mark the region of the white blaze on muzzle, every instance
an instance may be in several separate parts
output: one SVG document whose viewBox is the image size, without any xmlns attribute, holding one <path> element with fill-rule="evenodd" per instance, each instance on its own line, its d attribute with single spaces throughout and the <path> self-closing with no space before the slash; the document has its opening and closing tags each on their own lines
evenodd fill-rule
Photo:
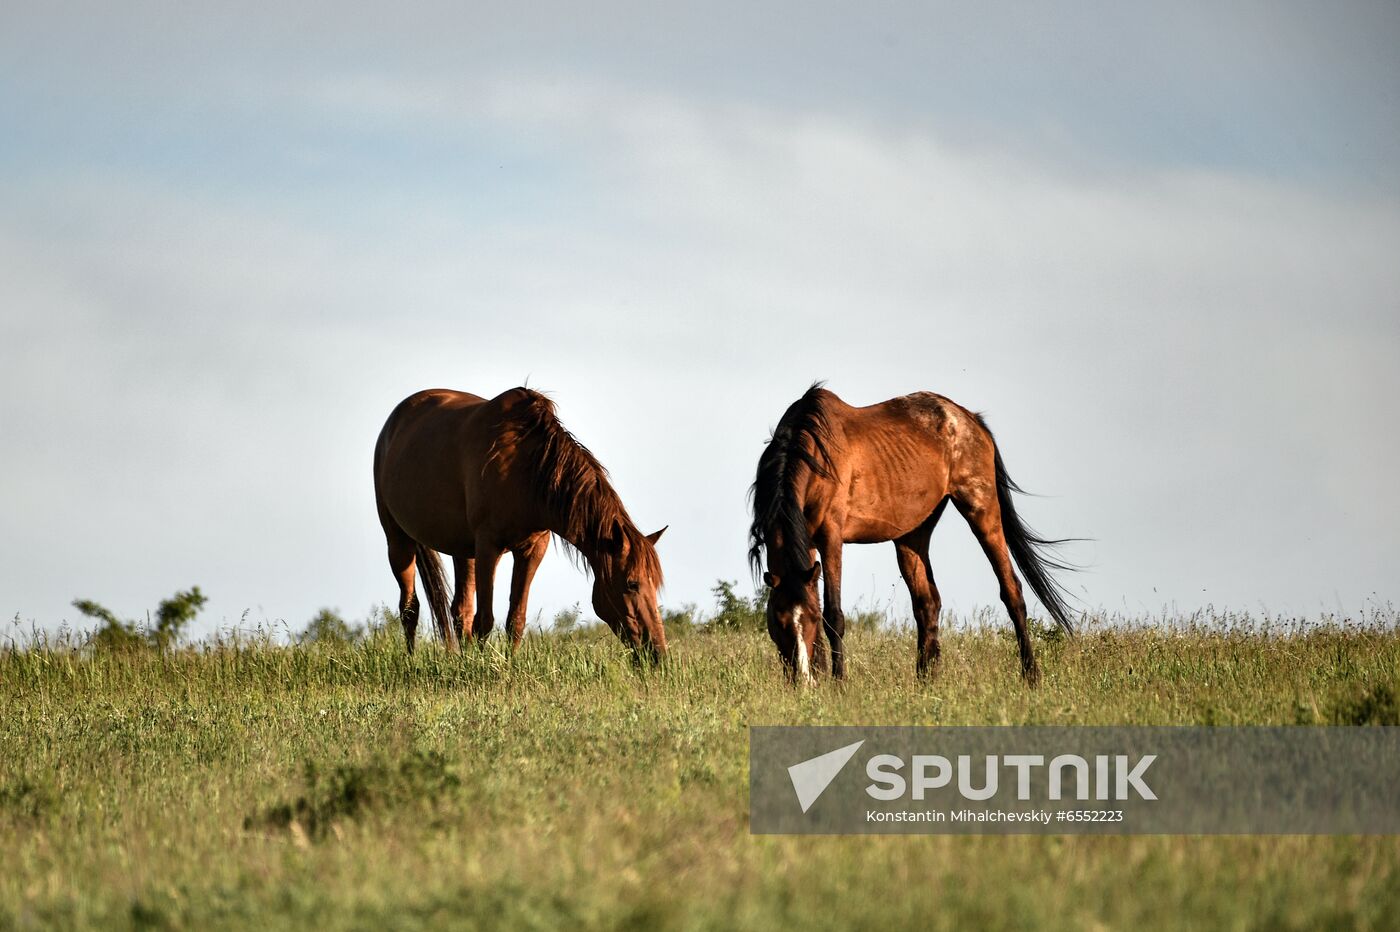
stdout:
<svg viewBox="0 0 1400 932">
<path fill-rule="evenodd" d="M 803 638 L 801 623 L 803 611 L 802 607 L 796 607 L 793 612 L 792 624 L 795 641 L 795 652 L 798 678 L 801 683 L 808 684 L 814 681 L 810 669 L 810 657 Z"/>
</svg>

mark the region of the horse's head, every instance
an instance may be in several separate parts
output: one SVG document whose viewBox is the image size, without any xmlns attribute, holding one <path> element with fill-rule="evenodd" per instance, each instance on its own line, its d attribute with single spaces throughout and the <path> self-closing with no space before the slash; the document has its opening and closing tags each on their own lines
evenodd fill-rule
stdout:
<svg viewBox="0 0 1400 932">
<path fill-rule="evenodd" d="M 783 574 L 763 573 L 763 580 L 770 588 L 767 604 L 767 620 L 769 633 L 779 652 L 790 680 L 803 686 L 813 682 L 812 669 L 813 653 L 822 616 L 817 584 L 821 564 L 814 561 L 808 570 L 798 569 Z"/>
<path fill-rule="evenodd" d="M 664 657 L 667 647 L 664 627 L 657 600 L 657 592 L 662 582 L 662 573 L 655 547 L 665 528 L 645 537 L 633 528 L 618 525 L 610 536 L 600 542 L 600 558 L 594 564 L 593 606 L 598 615 L 640 659 L 657 661 Z"/>
</svg>

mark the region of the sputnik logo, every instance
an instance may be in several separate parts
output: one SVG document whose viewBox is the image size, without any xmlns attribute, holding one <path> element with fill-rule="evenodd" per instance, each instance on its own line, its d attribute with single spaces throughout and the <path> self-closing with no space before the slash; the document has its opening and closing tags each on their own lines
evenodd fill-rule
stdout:
<svg viewBox="0 0 1400 932">
<path fill-rule="evenodd" d="M 863 739 L 854 743 L 790 766 L 788 772 L 803 813 L 806 813 L 838 775 L 864 743 Z"/>
</svg>

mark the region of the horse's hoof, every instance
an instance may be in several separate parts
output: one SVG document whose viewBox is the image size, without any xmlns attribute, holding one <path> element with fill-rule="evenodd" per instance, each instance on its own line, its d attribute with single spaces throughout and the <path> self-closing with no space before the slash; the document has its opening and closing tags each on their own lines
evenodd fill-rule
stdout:
<svg viewBox="0 0 1400 932">
<path fill-rule="evenodd" d="M 940 656 L 936 656 L 929 659 L 920 661 L 916 665 L 916 674 L 919 681 L 923 682 L 936 679 L 941 675 L 942 669 L 942 661 Z"/>
</svg>

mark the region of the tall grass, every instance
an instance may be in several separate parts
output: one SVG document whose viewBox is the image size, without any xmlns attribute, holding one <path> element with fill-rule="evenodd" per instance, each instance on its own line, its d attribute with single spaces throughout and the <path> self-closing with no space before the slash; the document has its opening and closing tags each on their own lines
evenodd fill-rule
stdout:
<svg viewBox="0 0 1400 932">
<path fill-rule="evenodd" d="M 182 649 L 110 652 L 50 641 L 0 649 L 0 927 L 426 927 L 849 928 L 1386 927 L 1400 912 L 1400 843 L 1390 838 L 991 837 L 793 838 L 747 834 L 747 724 L 857 724 L 1396 724 L 1400 636 L 1384 618 L 1322 624 L 1226 624 L 1204 617 L 1172 625 L 1092 621 L 1080 638 L 1038 637 L 1044 685 L 1025 689 L 1007 626 L 959 625 L 945 637 L 943 674 L 931 684 L 915 680 L 911 634 L 877 625 L 860 625 L 849 635 L 850 679 L 804 691 L 786 687 L 767 635 L 748 630 L 677 629 L 668 663 L 639 672 L 613 634 L 596 626 L 529 638 L 513 656 L 498 639 L 454 657 L 429 641 L 410 659 L 391 625 L 356 643 L 277 644 L 268 638 L 226 637 Z"/>
</svg>

